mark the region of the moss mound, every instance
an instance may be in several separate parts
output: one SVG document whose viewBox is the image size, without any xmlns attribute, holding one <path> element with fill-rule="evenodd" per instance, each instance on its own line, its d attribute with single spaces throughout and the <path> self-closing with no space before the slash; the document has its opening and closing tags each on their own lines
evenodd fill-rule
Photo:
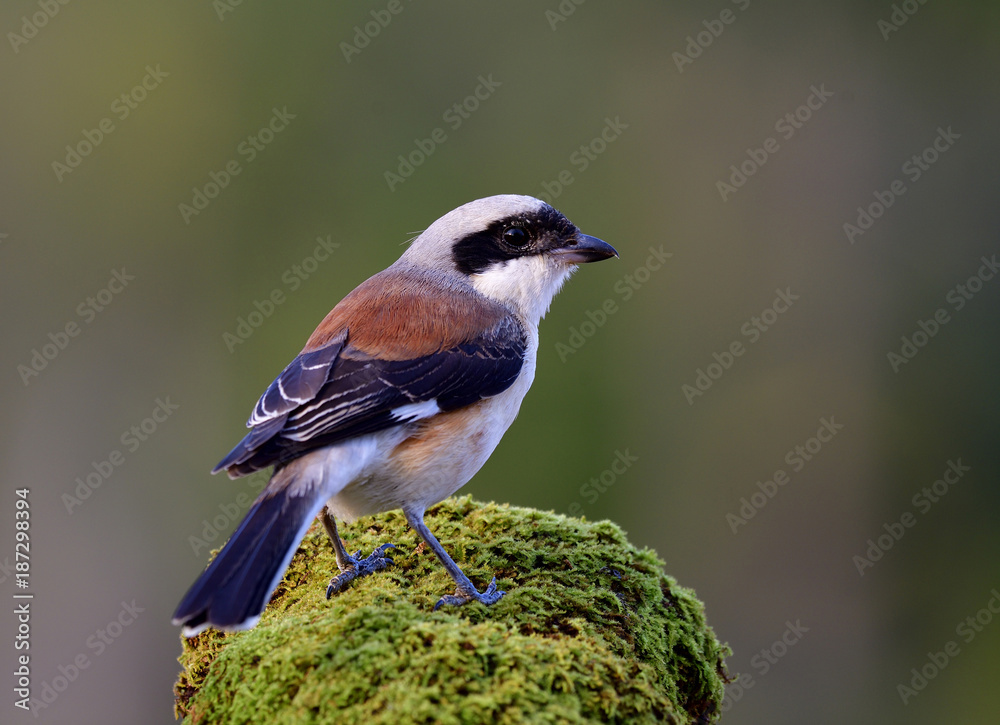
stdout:
<svg viewBox="0 0 1000 725">
<path fill-rule="evenodd" d="M 431 612 L 436 599 L 455 588 L 447 573 L 406 524 L 401 511 L 364 519 L 370 527 L 341 526 L 349 550 L 368 552 L 383 542 L 395 542 L 394 567 L 353 582 L 327 602 L 324 589 L 337 567 L 322 525 L 313 524 L 256 629 L 228 635 L 211 629 L 183 643 L 182 672 L 175 687 L 176 714 L 187 723 L 516 723 L 529 722 L 592 723 L 710 722 L 717 718 L 726 676 L 723 659 L 729 652 L 706 624 L 702 603 L 665 573 L 655 552 L 633 548 L 620 528 L 608 521 L 593 522 L 527 509 L 480 503 L 466 497 L 448 500 L 428 512 L 426 523 L 480 589 L 494 573 L 507 596 L 490 608 L 477 603 Z"/>
</svg>

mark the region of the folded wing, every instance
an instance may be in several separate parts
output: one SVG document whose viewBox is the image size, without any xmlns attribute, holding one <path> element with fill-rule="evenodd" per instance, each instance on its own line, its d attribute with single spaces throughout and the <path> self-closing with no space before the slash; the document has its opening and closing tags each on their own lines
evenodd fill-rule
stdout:
<svg viewBox="0 0 1000 725">
<path fill-rule="evenodd" d="M 292 361 L 261 396 L 247 424 L 253 430 L 214 468 L 235 477 L 288 461 L 312 449 L 459 408 L 504 391 L 515 381 L 522 367 L 528 337 L 519 321 L 503 308 L 467 290 L 440 290 L 421 279 L 382 279 L 378 285 L 371 285 L 378 275 L 349 296 L 327 317 L 303 352 Z M 392 322 L 392 338 L 371 333 L 372 324 L 384 333 L 387 314 Z M 393 284 L 402 285 L 404 294 L 386 294 Z"/>
</svg>

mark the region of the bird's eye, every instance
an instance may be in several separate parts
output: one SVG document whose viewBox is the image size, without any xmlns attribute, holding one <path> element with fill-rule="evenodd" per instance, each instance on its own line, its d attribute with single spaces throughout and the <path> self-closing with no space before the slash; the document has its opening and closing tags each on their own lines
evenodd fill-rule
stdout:
<svg viewBox="0 0 1000 725">
<path fill-rule="evenodd" d="M 523 228 L 517 227 L 510 227 L 503 232 L 503 241 L 513 247 L 520 248 L 525 246 L 530 242 L 530 238 L 528 234 Z"/>
</svg>

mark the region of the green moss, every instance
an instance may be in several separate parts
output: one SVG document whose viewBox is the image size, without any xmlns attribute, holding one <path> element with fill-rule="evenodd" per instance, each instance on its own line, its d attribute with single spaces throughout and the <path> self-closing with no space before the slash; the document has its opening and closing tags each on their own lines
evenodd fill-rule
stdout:
<svg viewBox="0 0 1000 725">
<path fill-rule="evenodd" d="M 227 635 L 211 630 L 185 641 L 176 693 L 176 713 L 188 723 L 476 723 L 707 722 L 717 719 L 725 678 L 723 658 L 729 653 L 706 624 L 702 603 L 665 573 L 655 552 L 633 548 L 620 528 L 608 521 L 591 522 L 528 509 L 480 503 L 466 497 L 445 501 L 428 513 L 426 523 L 480 589 L 495 572 L 506 597 L 490 608 L 477 603 L 432 612 L 435 601 L 455 588 L 442 566 L 409 529 L 400 511 L 369 518 L 367 531 L 357 525 L 341 527 L 349 550 L 369 551 L 385 541 L 398 544 L 394 567 L 351 583 L 346 590 L 327 602 L 324 589 L 337 567 L 324 530 L 316 523 L 304 540 L 256 629 Z"/>
</svg>

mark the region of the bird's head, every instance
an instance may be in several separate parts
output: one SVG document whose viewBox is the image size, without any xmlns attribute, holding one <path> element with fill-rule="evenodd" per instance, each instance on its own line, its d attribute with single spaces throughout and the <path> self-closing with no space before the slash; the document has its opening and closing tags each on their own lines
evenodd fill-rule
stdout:
<svg viewBox="0 0 1000 725">
<path fill-rule="evenodd" d="M 597 261 L 619 256 L 614 248 L 602 240 L 584 234 L 561 213 L 548 204 L 534 197 L 518 195 L 498 195 L 469 202 L 441 217 L 416 238 L 397 264 L 461 279 L 483 295 L 506 306 L 532 324 L 536 324 L 547 311 L 552 299 L 579 264 Z"/>
</svg>

